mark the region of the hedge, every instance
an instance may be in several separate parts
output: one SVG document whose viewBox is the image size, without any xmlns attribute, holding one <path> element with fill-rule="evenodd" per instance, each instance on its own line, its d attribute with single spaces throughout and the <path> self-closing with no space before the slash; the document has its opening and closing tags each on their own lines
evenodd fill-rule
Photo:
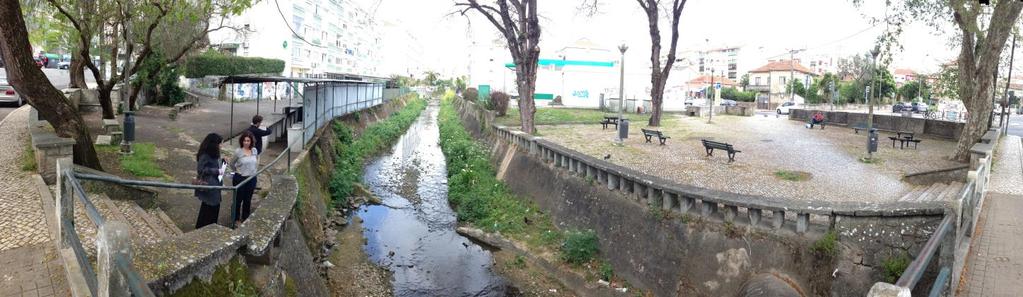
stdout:
<svg viewBox="0 0 1023 297">
<path fill-rule="evenodd" d="M 285 65 L 284 60 L 253 57 L 241 57 L 203 54 L 189 59 L 186 64 L 186 71 L 185 76 L 188 78 L 199 78 L 207 76 L 222 76 L 248 74 L 259 74 L 268 73 L 279 74 L 283 72 Z"/>
</svg>

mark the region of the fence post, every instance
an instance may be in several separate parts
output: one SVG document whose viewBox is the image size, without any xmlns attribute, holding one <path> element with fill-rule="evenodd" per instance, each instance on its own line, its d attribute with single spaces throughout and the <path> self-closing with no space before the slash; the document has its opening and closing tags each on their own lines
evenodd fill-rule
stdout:
<svg viewBox="0 0 1023 297">
<path fill-rule="evenodd" d="M 56 200 L 56 224 L 60 242 L 59 246 L 62 248 L 67 248 L 70 244 L 64 235 L 65 232 L 63 221 L 68 220 L 73 221 L 73 209 L 74 203 L 72 189 L 67 185 L 67 181 L 64 173 L 72 169 L 73 163 L 70 157 L 56 159 L 56 183 L 58 196 Z"/>
<path fill-rule="evenodd" d="M 97 263 L 99 267 L 98 282 L 98 296 L 131 296 L 126 278 L 122 272 L 118 270 L 115 261 L 116 257 L 119 256 L 130 262 L 131 256 L 131 245 L 130 228 L 125 222 L 115 221 L 107 221 L 104 225 L 100 226 L 97 242 Z"/>
</svg>

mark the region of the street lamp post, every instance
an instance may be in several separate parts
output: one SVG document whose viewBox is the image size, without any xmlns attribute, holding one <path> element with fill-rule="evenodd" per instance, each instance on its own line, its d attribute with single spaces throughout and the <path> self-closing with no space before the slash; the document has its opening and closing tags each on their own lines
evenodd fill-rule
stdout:
<svg viewBox="0 0 1023 297">
<path fill-rule="evenodd" d="M 872 92 L 869 85 L 866 92 L 866 99 L 868 107 L 867 130 L 868 141 L 867 143 L 868 159 L 872 159 L 872 149 L 871 149 L 873 138 L 875 134 L 873 127 L 873 117 L 874 113 L 873 102 L 869 101 L 872 96 Z M 871 72 L 871 86 L 876 80 L 877 71 L 876 66 L 876 59 L 880 52 L 879 44 L 874 47 L 870 52 L 872 57 Z"/>
<path fill-rule="evenodd" d="M 711 80 L 710 90 L 708 93 L 709 100 L 708 109 L 708 124 L 711 123 L 713 115 L 713 109 L 715 96 L 718 92 L 715 88 L 714 76 L 715 72 L 714 68 L 710 68 L 710 72 Z M 710 95 L 712 91 L 715 95 Z"/>
<path fill-rule="evenodd" d="M 619 96 L 620 102 L 618 118 L 618 125 L 617 125 L 619 132 L 616 138 L 616 143 L 622 143 L 621 132 L 623 119 L 624 103 L 624 55 L 628 48 L 628 46 L 623 43 L 618 48 L 621 54 L 620 73 L 620 81 Z"/>
</svg>

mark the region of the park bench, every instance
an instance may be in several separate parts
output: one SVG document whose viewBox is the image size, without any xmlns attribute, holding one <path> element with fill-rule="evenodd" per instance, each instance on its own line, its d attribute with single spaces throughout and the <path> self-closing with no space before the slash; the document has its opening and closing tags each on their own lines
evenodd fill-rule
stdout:
<svg viewBox="0 0 1023 297">
<path fill-rule="evenodd" d="M 734 149 L 733 145 L 721 142 L 712 141 L 704 139 L 705 140 L 701 140 L 703 145 L 706 150 L 708 156 L 712 156 L 713 150 L 717 149 L 720 150 L 724 150 L 728 153 L 729 163 L 734 162 L 735 153 L 742 152 Z"/>
<path fill-rule="evenodd" d="M 660 140 L 660 145 L 664 145 L 666 140 L 670 138 L 670 137 L 663 135 L 661 131 L 642 129 L 641 127 L 641 130 L 644 135 L 646 142 L 650 144 L 652 137 L 656 137 Z"/>
<path fill-rule="evenodd" d="M 852 127 L 852 131 L 853 131 L 857 134 L 859 134 L 859 130 L 866 130 L 866 123 L 860 122 L 859 123 L 853 124 Z"/>
</svg>

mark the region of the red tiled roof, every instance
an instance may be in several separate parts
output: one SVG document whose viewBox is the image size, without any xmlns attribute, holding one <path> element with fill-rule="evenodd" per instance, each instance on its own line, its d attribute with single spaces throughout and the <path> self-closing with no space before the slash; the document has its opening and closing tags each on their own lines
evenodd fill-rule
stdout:
<svg viewBox="0 0 1023 297">
<path fill-rule="evenodd" d="M 895 69 L 893 73 L 895 75 L 911 76 L 916 74 L 916 72 L 912 70 L 908 69 Z"/>
<path fill-rule="evenodd" d="M 703 75 L 687 82 L 689 84 L 695 85 L 700 84 L 710 84 L 712 80 L 709 75 Z M 713 83 L 720 83 L 725 86 L 735 86 L 736 82 L 732 80 L 726 78 L 722 76 L 713 76 Z"/>
<path fill-rule="evenodd" d="M 817 75 L 813 71 L 805 67 L 797 62 L 793 62 L 790 60 L 780 60 L 778 61 L 773 61 L 763 66 L 750 71 L 752 73 L 759 73 L 775 71 L 787 71 L 794 70 L 794 71 L 813 75 Z"/>
</svg>

